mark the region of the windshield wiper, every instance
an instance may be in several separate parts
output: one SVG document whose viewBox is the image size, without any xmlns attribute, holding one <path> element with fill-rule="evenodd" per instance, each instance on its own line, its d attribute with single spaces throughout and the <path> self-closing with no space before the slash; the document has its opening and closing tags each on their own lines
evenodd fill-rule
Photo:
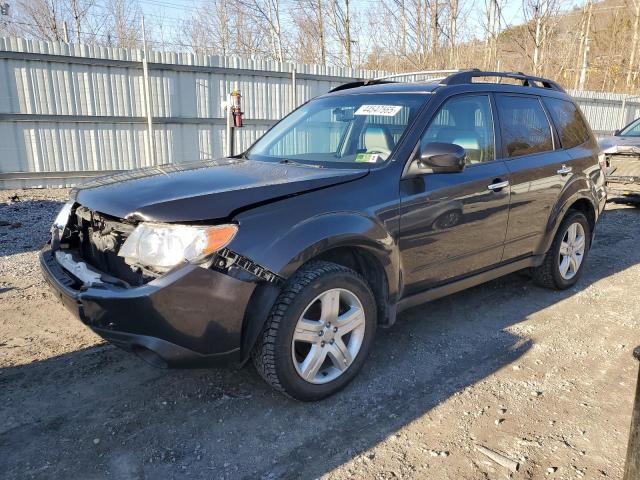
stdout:
<svg viewBox="0 0 640 480">
<path fill-rule="evenodd" d="M 288 159 L 283 159 L 278 162 L 280 164 L 290 165 L 303 166 L 315 168 L 324 168 L 324 166 L 317 164 L 310 164 L 298 162 L 294 160 Z"/>
</svg>

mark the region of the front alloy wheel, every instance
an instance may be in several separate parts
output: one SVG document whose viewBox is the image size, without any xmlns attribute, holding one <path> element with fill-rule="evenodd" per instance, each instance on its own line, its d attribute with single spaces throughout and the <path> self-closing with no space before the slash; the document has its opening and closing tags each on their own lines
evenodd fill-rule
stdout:
<svg viewBox="0 0 640 480">
<path fill-rule="evenodd" d="M 364 310 L 360 301 L 354 293 L 345 289 L 338 288 L 326 291 L 312 300 L 298 320 L 294 333 L 291 348 L 292 358 L 297 372 L 305 380 L 313 384 L 323 384 L 334 380 L 349 368 L 360 351 L 364 337 L 366 325 Z"/>
<path fill-rule="evenodd" d="M 299 400 L 308 401 L 318 400 L 339 391 L 355 377 L 364 363 L 373 341 L 377 323 L 377 309 L 371 289 L 363 277 L 354 271 L 341 265 L 323 261 L 316 261 L 304 266 L 286 283 L 275 303 L 252 352 L 253 361 L 259 374 L 273 387 Z"/>
</svg>

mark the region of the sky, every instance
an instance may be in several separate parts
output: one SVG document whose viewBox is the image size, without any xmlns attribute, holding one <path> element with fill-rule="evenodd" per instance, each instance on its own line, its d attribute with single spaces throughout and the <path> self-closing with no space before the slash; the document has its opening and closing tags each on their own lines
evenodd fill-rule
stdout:
<svg viewBox="0 0 640 480">
<path fill-rule="evenodd" d="M 139 0 L 143 13 L 148 24 L 152 25 L 162 23 L 168 26 L 180 26 L 183 20 L 188 20 L 202 0 Z M 517 24 L 522 22 L 522 4 L 521 0 L 514 1 L 505 1 L 503 15 L 508 24 Z M 352 5 L 359 10 L 370 8 L 371 0 L 352 0 Z M 475 3 L 474 8 L 476 12 L 473 16 L 477 16 L 484 5 L 484 0 L 471 0 Z M 477 30 L 477 36 L 483 36 L 478 25 L 474 25 L 470 28 Z M 281 0 L 285 2 L 288 0 Z"/>
</svg>

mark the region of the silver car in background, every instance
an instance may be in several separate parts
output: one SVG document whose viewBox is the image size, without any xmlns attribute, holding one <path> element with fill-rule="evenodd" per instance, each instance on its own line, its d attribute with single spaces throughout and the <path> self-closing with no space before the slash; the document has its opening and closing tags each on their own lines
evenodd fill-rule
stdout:
<svg viewBox="0 0 640 480">
<path fill-rule="evenodd" d="M 599 143 L 606 165 L 606 176 L 609 194 L 611 196 L 622 196 L 634 201 L 635 205 L 640 206 L 640 117 L 620 130 L 616 130 L 613 135 L 601 139 Z"/>
</svg>

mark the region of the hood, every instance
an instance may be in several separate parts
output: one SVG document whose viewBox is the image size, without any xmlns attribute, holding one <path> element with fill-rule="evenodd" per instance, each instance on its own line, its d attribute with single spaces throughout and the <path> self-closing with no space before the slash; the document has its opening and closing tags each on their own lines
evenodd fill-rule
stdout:
<svg viewBox="0 0 640 480">
<path fill-rule="evenodd" d="M 131 218 L 167 222 L 189 222 L 230 218 L 237 211 L 251 206 L 357 179 L 367 175 L 368 170 L 318 168 L 229 158 L 221 160 L 162 166 L 129 171 L 93 180 L 83 185 L 71 194 L 78 203 L 98 212 L 120 218 Z"/>
<path fill-rule="evenodd" d="M 598 143 L 604 154 L 640 154 L 640 137 L 608 136 L 599 140 Z"/>
</svg>

